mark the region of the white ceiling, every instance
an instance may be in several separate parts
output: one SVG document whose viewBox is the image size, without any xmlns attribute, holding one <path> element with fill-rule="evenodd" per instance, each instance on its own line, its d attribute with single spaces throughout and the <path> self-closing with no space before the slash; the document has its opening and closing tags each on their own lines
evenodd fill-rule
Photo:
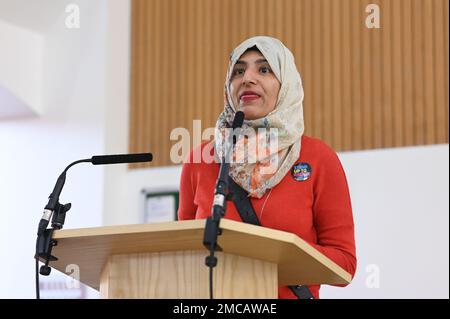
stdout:
<svg viewBox="0 0 450 319">
<path fill-rule="evenodd" d="M 69 1 L 55 0 L 0 0 L 0 19 L 12 24 L 38 32 L 46 32 L 58 18 L 60 16 L 65 14 L 65 6 L 71 2 Z"/>
</svg>

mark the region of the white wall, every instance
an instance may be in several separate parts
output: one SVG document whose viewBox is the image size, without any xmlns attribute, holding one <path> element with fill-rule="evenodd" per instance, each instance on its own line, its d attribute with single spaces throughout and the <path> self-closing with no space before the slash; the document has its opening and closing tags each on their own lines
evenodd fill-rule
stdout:
<svg viewBox="0 0 450 319">
<path fill-rule="evenodd" d="M 343 153 L 340 157 L 347 173 L 351 194 L 355 220 L 358 263 L 357 274 L 352 284 L 346 288 L 325 287 L 322 291 L 322 297 L 327 298 L 449 298 L 449 149 L 448 145 L 439 145 Z M 378 280 L 379 288 L 375 287 Z"/>
<path fill-rule="evenodd" d="M 130 29 L 131 9 L 128 1 L 114 0 L 116 1 L 108 1 L 108 25 L 110 30 L 107 43 L 108 57 L 107 71 L 106 104 L 108 108 L 106 113 L 105 130 L 105 153 L 128 153 L 129 121 L 129 111 L 130 45 Z M 142 222 L 140 195 L 143 188 L 159 189 L 178 189 L 179 175 L 181 171 L 181 167 L 173 167 L 142 169 L 129 171 L 125 165 L 113 165 L 105 167 L 104 184 L 104 210 L 103 223 L 107 225 L 130 224 Z"/>
<path fill-rule="evenodd" d="M 31 116 L 42 113 L 42 98 L 43 54 L 44 39 L 41 34 L 10 24 L 0 20 L 0 87 L 5 88 L 19 100 L 23 102 L 14 104 L 17 108 L 13 109 L 7 105 L 0 105 L 0 119 L 10 117 Z"/>
<path fill-rule="evenodd" d="M 72 161 L 104 152 L 105 86 L 106 79 L 105 66 L 106 49 L 105 45 L 106 33 L 105 0 L 89 1 L 71 1 L 80 5 L 82 21 L 80 29 L 66 29 L 64 22 L 65 16 L 64 7 L 53 18 L 53 27 L 43 34 L 44 39 L 44 70 L 42 80 L 42 93 L 45 109 L 41 118 L 0 122 L 0 217 L 2 229 L 0 233 L 0 251 L 3 259 L 0 265 L 0 272 L 2 276 L 0 287 L 0 298 L 34 298 L 34 249 L 37 226 L 48 197 L 61 171 Z M 101 168 L 84 164 L 71 168 L 68 174 L 66 184 L 61 196 L 61 203 L 72 202 L 73 206 L 67 215 L 65 228 L 89 227 L 101 225 L 102 219 L 103 173 Z M 45 1 L 48 6 L 61 6 L 61 1 Z M 25 62 L 17 55 L 18 62 Z M 40 10 L 46 10 L 45 6 L 40 6 Z"/>
</svg>

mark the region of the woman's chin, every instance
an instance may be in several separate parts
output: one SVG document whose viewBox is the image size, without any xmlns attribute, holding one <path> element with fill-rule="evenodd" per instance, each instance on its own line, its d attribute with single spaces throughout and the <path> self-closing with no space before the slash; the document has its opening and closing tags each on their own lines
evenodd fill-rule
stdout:
<svg viewBox="0 0 450 319">
<path fill-rule="evenodd" d="M 258 111 L 256 106 L 252 105 L 241 105 L 238 110 L 244 112 L 245 116 L 245 120 L 253 120 L 257 119 L 261 117 Z"/>
<path fill-rule="evenodd" d="M 245 116 L 245 120 L 256 120 L 264 117 L 268 114 L 264 114 L 260 112 L 248 112 L 248 114 L 245 110 L 241 110 L 244 112 Z"/>
<path fill-rule="evenodd" d="M 243 110 L 243 111 L 245 115 L 245 120 L 255 120 L 259 118 L 258 115 L 254 114 L 251 112 L 245 112 L 245 110 Z"/>
</svg>

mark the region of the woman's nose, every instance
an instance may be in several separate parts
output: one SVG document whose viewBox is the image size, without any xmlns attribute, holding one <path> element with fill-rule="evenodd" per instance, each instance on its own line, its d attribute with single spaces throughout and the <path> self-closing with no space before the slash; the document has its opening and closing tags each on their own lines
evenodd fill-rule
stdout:
<svg viewBox="0 0 450 319">
<path fill-rule="evenodd" d="M 256 76 L 255 71 L 250 68 L 248 68 L 245 72 L 242 79 L 244 85 L 247 84 L 251 84 L 249 83 L 255 84 L 256 82 Z"/>
</svg>

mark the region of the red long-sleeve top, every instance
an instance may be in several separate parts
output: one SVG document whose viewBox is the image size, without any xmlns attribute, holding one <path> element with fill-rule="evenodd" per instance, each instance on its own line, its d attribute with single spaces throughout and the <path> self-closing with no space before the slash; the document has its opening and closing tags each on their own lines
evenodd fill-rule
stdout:
<svg viewBox="0 0 450 319">
<path fill-rule="evenodd" d="M 269 196 L 269 190 L 261 199 L 251 198 L 252 204 L 262 226 L 293 233 L 297 235 L 339 265 L 353 276 L 356 269 L 356 259 L 353 216 L 348 186 L 343 168 L 335 152 L 322 141 L 303 135 L 301 151 L 297 163 L 308 163 L 311 169 L 310 177 L 305 180 L 296 180 L 291 173 L 292 169 L 286 175 L 272 190 Z M 215 186 L 220 166 L 216 163 L 205 163 L 202 158 L 201 163 L 193 163 L 194 154 L 198 149 L 190 153 L 183 165 L 180 184 L 180 192 L 178 216 L 179 220 L 194 219 L 202 219 L 210 216 Z M 233 201 L 227 204 L 225 218 L 237 221 L 242 221 Z M 280 286 L 278 292 L 279 298 L 297 298 L 287 286 Z M 315 298 L 319 297 L 320 285 L 308 286 Z M 207 146 L 208 142 L 200 145 L 201 151 Z M 213 148 L 209 145 L 212 153 Z"/>
</svg>

